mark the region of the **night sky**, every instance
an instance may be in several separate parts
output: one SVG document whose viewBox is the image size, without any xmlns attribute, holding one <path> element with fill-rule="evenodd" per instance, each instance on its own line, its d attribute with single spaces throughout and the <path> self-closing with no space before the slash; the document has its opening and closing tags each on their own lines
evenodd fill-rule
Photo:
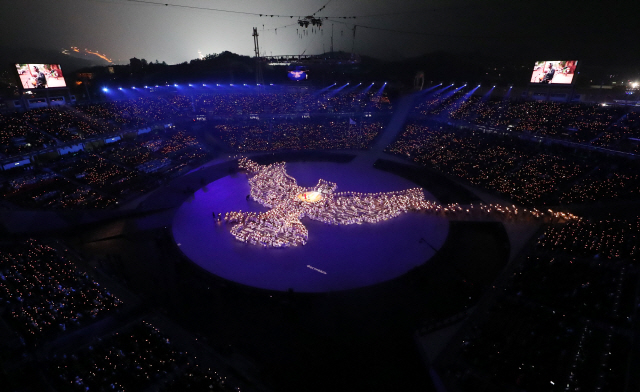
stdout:
<svg viewBox="0 0 640 392">
<path fill-rule="evenodd" d="M 201 54 L 219 53 L 226 50 L 245 55 L 253 55 L 252 27 L 259 27 L 261 52 L 266 55 L 295 54 L 316 54 L 329 50 L 333 23 L 334 50 L 350 51 L 353 45 L 357 53 L 385 59 L 407 58 L 438 50 L 472 53 L 476 52 L 541 59 L 592 58 L 600 57 L 614 61 L 637 61 L 639 57 L 637 39 L 640 35 L 640 28 L 636 20 L 638 5 L 631 2 L 578 2 L 362 0 L 313 0 L 293 1 L 271 0 L 158 0 L 178 6 L 159 5 L 123 0 L 31 0 L 25 1 L 5 0 L 0 3 L 0 32 L 2 39 L 0 46 L 12 48 L 34 48 L 60 51 L 75 46 L 104 54 L 117 63 L 126 63 L 132 57 L 163 61 L 172 64 L 190 60 Z M 296 25 L 297 17 L 314 14 L 318 17 L 335 17 L 325 21 L 321 33 L 308 28 L 308 35 L 299 36 L 303 29 Z M 241 12 L 282 15 L 286 17 L 249 15 Z M 352 25 L 357 24 L 355 46 L 352 36 Z M 214 8 L 237 13 L 199 9 Z M 357 19 L 339 19 L 352 16 Z"/>
</svg>

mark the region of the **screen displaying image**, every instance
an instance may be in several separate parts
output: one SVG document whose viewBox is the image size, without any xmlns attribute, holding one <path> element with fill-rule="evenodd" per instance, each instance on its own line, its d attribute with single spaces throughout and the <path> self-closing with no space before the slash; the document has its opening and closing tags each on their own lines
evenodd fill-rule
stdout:
<svg viewBox="0 0 640 392">
<path fill-rule="evenodd" d="M 66 87 L 66 84 L 59 64 L 16 64 L 16 67 L 20 80 L 23 89 L 38 89 Z"/>
<path fill-rule="evenodd" d="M 307 72 L 304 70 L 288 70 L 288 78 L 294 81 L 299 81 L 307 79 Z"/>
<path fill-rule="evenodd" d="M 578 61 L 576 60 L 571 60 L 569 61 L 537 61 L 534 66 L 530 83 L 551 84 L 571 84 L 573 80 Z"/>
</svg>

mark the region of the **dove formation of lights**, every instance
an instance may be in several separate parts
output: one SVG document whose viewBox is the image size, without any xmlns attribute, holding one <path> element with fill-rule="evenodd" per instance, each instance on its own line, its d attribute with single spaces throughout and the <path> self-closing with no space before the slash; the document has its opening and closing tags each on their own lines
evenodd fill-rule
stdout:
<svg viewBox="0 0 640 392">
<path fill-rule="evenodd" d="M 283 247 L 303 245 L 308 241 L 308 229 L 299 221 L 304 217 L 333 225 L 360 224 L 364 222 L 373 223 L 395 217 L 406 211 L 426 209 L 431 203 L 425 200 L 423 191 L 419 188 L 415 188 L 397 192 L 375 193 L 341 192 L 335 193 L 337 187 L 335 183 L 320 179 L 315 187 L 309 188 L 298 186 L 295 178 L 287 174 L 284 162 L 267 165 L 260 165 L 248 159 L 244 158 L 239 161 L 239 166 L 247 172 L 251 189 L 250 194 L 251 199 L 272 209 L 265 213 L 247 212 L 230 212 L 225 215 L 225 222 L 236 223 L 231 230 L 231 234 L 240 241 L 267 247 Z"/>
<path fill-rule="evenodd" d="M 250 198 L 271 209 L 263 213 L 238 211 L 225 213 L 224 222 L 234 224 L 230 233 L 241 242 L 268 247 L 287 247 L 307 244 L 308 238 L 308 230 L 300 220 L 305 217 L 328 224 L 339 225 L 374 223 L 390 219 L 409 211 L 420 211 L 458 216 L 495 215 L 509 217 L 544 218 L 548 220 L 567 220 L 580 219 L 573 215 L 550 210 L 546 213 L 536 210 L 519 210 L 515 205 L 511 208 L 494 205 L 464 208 L 457 204 L 445 206 L 425 200 L 422 188 L 414 188 L 401 191 L 372 193 L 346 192 L 335 192 L 337 184 L 321 179 L 315 187 L 309 188 L 298 186 L 295 178 L 287 174 L 284 161 L 267 165 L 260 165 L 246 158 L 241 158 L 238 166 L 247 172 L 251 189 Z"/>
</svg>

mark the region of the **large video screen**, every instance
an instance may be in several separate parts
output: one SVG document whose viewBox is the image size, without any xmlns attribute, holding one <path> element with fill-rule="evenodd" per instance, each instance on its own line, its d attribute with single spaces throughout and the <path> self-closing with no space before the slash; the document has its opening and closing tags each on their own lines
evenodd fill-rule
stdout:
<svg viewBox="0 0 640 392">
<path fill-rule="evenodd" d="M 569 61 L 537 61 L 534 66 L 530 83 L 543 84 L 571 84 L 573 80 L 578 62 L 577 60 L 571 60 Z"/>
<path fill-rule="evenodd" d="M 39 89 L 52 88 L 67 87 L 59 64 L 16 64 L 16 67 L 20 80 L 23 89 Z"/>
<path fill-rule="evenodd" d="M 290 70 L 288 71 L 288 75 L 289 79 L 295 81 L 299 81 L 304 80 L 308 78 L 308 75 L 306 70 L 298 69 L 294 70 Z"/>
</svg>

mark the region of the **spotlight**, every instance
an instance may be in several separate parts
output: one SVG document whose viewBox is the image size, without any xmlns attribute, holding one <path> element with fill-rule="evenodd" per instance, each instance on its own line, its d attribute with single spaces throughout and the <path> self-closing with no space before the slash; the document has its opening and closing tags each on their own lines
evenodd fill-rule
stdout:
<svg viewBox="0 0 640 392">
<path fill-rule="evenodd" d="M 154 86 L 157 88 L 160 86 L 156 85 Z"/>
<path fill-rule="evenodd" d="M 189 87 L 192 87 L 192 84 L 188 84 Z"/>
<path fill-rule="evenodd" d="M 206 84 L 202 84 L 203 87 L 206 87 Z"/>
<path fill-rule="evenodd" d="M 149 86 L 144 86 L 145 89 L 149 88 L 147 87 Z"/>
<path fill-rule="evenodd" d="M 178 87 L 178 84 L 174 84 L 174 87 Z"/>
<path fill-rule="evenodd" d="M 271 86 L 273 86 L 272 82 L 270 85 Z"/>
<path fill-rule="evenodd" d="M 122 87 L 117 88 L 120 90 L 122 90 Z"/>
<path fill-rule="evenodd" d="M 101 90 L 104 92 L 108 92 L 109 91 L 108 88 L 105 87 Z"/>
<path fill-rule="evenodd" d="M 131 88 L 135 90 L 137 88 L 134 86 Z"/>
</svg>

